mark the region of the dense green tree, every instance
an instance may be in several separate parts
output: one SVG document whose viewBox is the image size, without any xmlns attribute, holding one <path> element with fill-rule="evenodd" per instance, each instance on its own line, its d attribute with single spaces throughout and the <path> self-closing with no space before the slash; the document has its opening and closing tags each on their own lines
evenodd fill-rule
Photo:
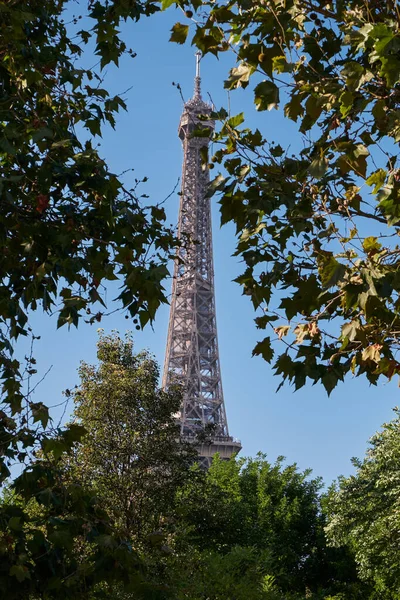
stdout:
<svg viewBox="0 0 400 600">
<path fill-rule="evenodd" d="M 91 490 L 85 489 L 75 483 L 66 484 L 59 460 L 49 456 L 40 460 L 15 481 L 12 491 L 5 492 L 0 500 L 0 598 L 6 600 L 68 600 L 105 598 L 102 590 L 115 588 L 135 591 L 135 598 L 149 598 L 143 560 L 124 538 L 118 535 L 107 512 Z M 65 439 L 52 439 L 55 454 L 66 452 Z M 73 429 L 69 429 L 70 443 Z"/>
<path fill-rule="evenodd" d="M 223 556 L 227 553 L 226 566 L 243 556 L 245 565 L 254 566 L 260 586 L 263 577 L 273 578 L 276 590 L 302 598 L 308 594 L 314 594 L 314 598 L 322 598 L 331 594 L 346 592 L 347 599 L 368 598 L 369 588 L 362 586 L 358 580 L 353 557 L 347 549 L 336 550 L 327 548 L 324 532 L 325 517 L 321 509 L 320 496 L 321 480 L 311 479 L 309 471 L 299 472 L 296 465 L 284 466 L 282 459 L 271 465 L 262 454 L 255 459 L 233 459 L 227 462 L 215 458 L 208 473 L 187 485 L 179 494 L 178 501 L 181 522 L 186 528 L 181 547 L 177 544 L 177 552 L 188 553 L 185 543 L 198 549 L 200 553 L 199 565 L 203 565 L 198 572 L 200 580 L 212 565 L 224 563 Z M 233 585 L 235 580 L 233 573 L 227 580 Z M 250 548 L 249 563 L 244 560 Z M 265 594 L 274 592 L 265 588 Z M 237 577 L 236 584 L 241 584 Z M 215 559 L 216 552 L 220 558 Z"/>
<path fill-rule="evenodd" d="M 134 354 L 131 339 L 101 334 L 98 346 L 98 366 L 83 364 L 80 369 L 81 383 L 74 392 L 74 424 L 85 428 L 86 433 L 65 464 L 64 476 L 70 484 L 79 483 L 79 488 L 92 490 L 111 517 L 111 524 L 140 554 L 150 591 L 158 598 L 180 600 L 185 598 L 277 600 L 287 597 L 303 600 L 306 596 L 321 599 L 345 592 L 347 600 L 368 598 L 371 589 L 358 581 L 353 557 L 347 548 L 327 548 L 324 530 L 326 522 L 321 506 L 321 480 L 310 478 L 310 471 L 299 472 L 295 465 L 284 466 L 282 458 L 271 465 L 262 454 L 255 459 L 233 459 L 225 462 L 216 457 L 207 473 L 191 466 L 195 456 L 193 449 L 180 441 L 174 416 L 181 404 L 180 390 L 161 391 L 158 387 L 158 366 L 147 353 Z M 106 583 L 102 587 L 110 598 L 127 600 L 135 597 L 121 587 Z"/>
<path fill-rule="evenodd" d="M 0 3 L 0 274 L 0 378 L 2 382 L 0 402 L 0 485 L 8 480 L 12 464 L 19 476 L 14 485 L 18 493 L 0 506 L 1 593 L 8 599 L 35 597 L 76 597 L 78 590 L 89 590 L 94 582 L 128 575 L 124 568 L 137 560 L 132 550 L 119 544 L 106 515 L 83 489 L 63 484 L 58 461 L 84 433 L 76 424 L 66 429 L 53 427 L 46 404 L 32 399 L 32 377 L 37 369 L 34 354 L 28 355 L 26 367 L 13 353 L 19 337 L 30 333 L 30 317 L 35 310 L 58 314 L 58 325 L 76 325 L 83 318 L 91 323 L 100 321 L 111 309 L 105 306 L 104 288 L 110 280 L 120 279 L 120 294 L 112 309 L 123 308 L 143 326 L 152 319 L 159 304 L 165 301 L 162 283 L 167 274 L 166 262 L 175 238 L 164 226 L 165 215 L 161 208 L 143 206 L 137 180 L 133 189 L 128 189 L 117 175 L 111 172 L 96 148 L 95 136 L 100 136 L 104 126 L 115 125 L 117 111 L 126 108 L 123 98 L 108 93 L 101 70 L 130 51 L 119 35 L 119 24 L 126 19 L 136 20 L 158 9 L 151 1 L 122 0 L 81 2 L 78 11 L 87 18 L 65 21 L 77 4 L 66 0 L 11 0 Z M 77 569 L 70 548 L 81 538 L 93 541 L 92 561 Z M 80 66 L 79 59 L 85 47 L 97 57 L 98 65 L 90 70 Z M 26 508 L 36 501 L 43 508 L 33 517 Z M 34 460 L 37 449 L 42 449 L 42 460 Z M 109 534 L 110 545 L 100 547 Z"/>
<path fill-rule="evenodd" d="M 326 529 L 330 542 L 338 546 L 348 544 L 355 555 L 360 576 L 367 581 L 373 581 L 378 592 L 382 592 L 382 597 L 398 598 L 400 593 L 400 564 L 398 548 L 400 541 L 400 523 L 399 519 L 400 483 L 399 471 L 400 455 L 400 413 L 396 410 L 396 419 L 383 425 L 383 429 L 370 439 L 370 447 L 363 461 L 354 459 L 356 473 L 348 478 L 340 478 L 337 488 L 331 490 L 328 504 L 329 516 L 329 523 Z"/>
<path fill-rule="evenodd" d="M 187 479 L 189 470 L 196 457 L 195 449 L 181 440 L 176 415 L 181 405 L 181 390 L 173 387 L 166 391 L 159 388 L 159 367 L 153 358 L 145 351 L 134 355 L 132 339 L 128 336 L 123 340 L 116 334 L 108 335 L 100 334 L 97 353 L 99 364 L 94 367 L 83 362 L 79 370 L 80 383 L 74 394 L 75 407 L 73 414 L 76 423 L 85 428 L 86 434 L 69 458 L 67 466 L 67 477 L 85 488 L 93 489 L 101 500 L 101 504 L 113 515 L 116 528 L 128 539 L 139 547 L 156 531 L 154 538 L 162 538 L 163 525 L 174 512 L 176 492 Z"/>
<path fill-rule="evenodd" d="M 205 600 L 272 600 L 283 600 L 283 596 L 279 592 L 276 587 L 273 576 L 267 574 L 270 563 L 266 554 L 262 555 L 257 549 L 234 546 L 226 553 L 207 551 L 200 551 L 193 549 L 191 553 L 186 555 L 184 561 L 180 556 L 176 568 L 174 586 L 175 590 L 174 595 L 175 600 Z"/>
<path fill-rule="evenodd" d="M 212 189 L 221 192 L 221 221 L 235 223 L 238 235 L 237 252 L 247 267 L 237 280 L 260 313 L 256 320 L 257 327 L 271 331 L 253 350 L 271 363 L 276 351 L 275 372 L 299 388 L 308 380 L 322 383 L 329 394 L 346 373 L 365 374 L 373 384 L 382 376 L 389 378 L 400 371 L 396 355 L 399 345 L 399 188 L 400 184 L 398 143 L 400 139 L 399 92 L 400 56 L 399 7 L 397 1 L 333 0 L 231 0 L 227 2 L 178 0 L 190 22 L 175 24 L 171 40 L 183 44 L 188 35 L 203 53 L 231 52 L 237 63 L 224 84 L 228 90 L 250 88 L 257 111 L 263 112 L 282 106 L 293 142 L 290 147 L 268 137 L 268 117 L 260 114 L 259 129 L 247 129 L 243 113 L 232 117 L 222 110 L 213 115 L 222 122 L 214 141 L 222 143 L 212 162 L 223 164 L 225 171 L 212 182 Z M 163 0 L 166 8 L 172 0 Z"/>
<path fill-rule="evenodd" d="M 155 7 L 151 2 L 121 1 L 87 3 L 86 30 L 64 24 L 66 10 L 72 8 L 66 0 L 46 0 L 42 2 L 15 0 L 0 4 L 0 242 L 2 249 L 0 260 L 0 376 L 4 383 L 2 390 L 1 451 L 0 476 L 4 478 L 9 475 L 8 462 L 18 458 L 18 445 L 23 439 L 25 444 L 36 428 L 26 416 L 31 412 L 36 422 L 48 420 L 46 407 L 25 397 L 22 373 L 23 365 L 12 355 L 15 341 L 30 331 L 29 315 L 38 308 L 49 314 L 58 313 L 58 325 L 77 325 L 82 316 L 91 323 L 100 321 L 110 308 L 106 306 L 103 292 L 108 281 L 119 279 L 121 285 L 119 297 L 113 307 L 127 310 L 142 326 L 152 319 L 158 306 L 165 301 L 162 282 L 168 273 L 166 263 L 174 239 L 171 231 L 164 228 L 165 215 L 162 208 L 143 206 L 137 189 L 127 189 L 122 180 L 112 173 L 96 149 L 95 136 L 100 136 L 104 125 L 115 126 L 117 111 L 127 108 L 121 97 L 111 95 L 103 86 L 104 77 L 99 71 L 111 62 L 117 64 L 122 54 L 130 52 L 117 33 L 121 20 L 137 19 L 154 11 Z M 79 68 L 79 58 L 89 42 L 100 62 L 97 69 Z M 29 372 L 35 372 L 34 357 L 30 358 Z"/>
<path fill-rule="evenodd" d="M 164 391 L 158 388 L 159 370 L 153 358 L 146 352 L 134 354 L 132 340 L 128 335 L 124 340 L 113 334 L 108 336 L 101 333 L 98 345 L 98 366 L 82 364 L 80 370 L 81 383 L 73 392 L 75 404 L 74 422 L 55 436 L 43 439 L 41 449 L 34 463 L 16 479 L 0 505 L 0 554 L 3 558 L 0 568 L 0 586 L 9 599 L 72 598 L 164 598 L 162 590 L 166 560 L 172 550 L 169 545 L 174 535 L 175 498 L 177 491 L 187 480 L 196 455 L 195 447 L 182 443 L 175 415 L 180 408 L 181 394 L 179 387 Z"/>
</svg>

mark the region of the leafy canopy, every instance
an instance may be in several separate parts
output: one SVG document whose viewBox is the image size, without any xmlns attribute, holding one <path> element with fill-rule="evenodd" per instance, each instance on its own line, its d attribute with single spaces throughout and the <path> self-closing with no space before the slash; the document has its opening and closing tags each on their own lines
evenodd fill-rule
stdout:
<svg viewBox="0 0 400 600">
<path fill-rule="evenodd" d="M 143 207 L 136 189 L 127 189 L 99 155 L 94 141 L 105 125 L 115 126 L 117 111 L 127 108 L 122 97 L 110 95 L 104 87 L 100 69 L 112 62 L 117 65 L 122 54 L 130 52 L 118 34 L 118 23 L 129 18 L 135 20 L 156 10 L 153 4 L 117 0 L 113 2 L 88 2 L 87 29 L 74 32 L 67 28 L 63 19 L 69 2 L 48 0 L 0 3 L 1 34 L 0 43 L 0 243 L 2 250 L 0 258 L 0 377 L 3 381 L 2 399 L 6 421 L 1 422 L 5 445 L 0 466 L 1 476 L 8 476 L 7 459 L 15 460 L 18 443 L 33 433 L 28 423 L 21 421 L 21 412 L 28 405 L 34 422 L 41 421 L 45 426 L 48 418 L 44 405 L 36 406 L 24 396 L 22 365 L 13 355 L 15 340 L 30 333 L 30 315 L 41 308 L 47 314 L 58 314 L 58 326 L 75 325 L 83 318 L 90 323 L 99 322 L 107 311 L 103 292 L 109 281 L 118 280 L 121 288 L 114 308 L 126 309 L 143 326 L 154 317 L 156 309 L 165 299 L 162 282 L 168 273 L 166 263 L 174 242 L 172 232 L 164 228 L 165 213 L 159 206 Z M 94 43 L 100 67 L 89 69 L 81 68 L 79 60 L 85 46 Z M 34 362 L 28 367 L 31 373 L 35 372 Z"/>
<path fill-rule="evenodd" d="M 103 292 L 109 281 L 119 281 L 120 289 L 114 309 L 121 308 L 136 319 L 138 328 L 153 319 L 156 309 L 165 300 L 162 282 L 167 275 L 166 261 L 175 243 L 173 233 L 164 227 L 165 214 L 160 206 L 143 207 L 137 185 L 129 190 L 99 155 L 95 145 L 105 125 L 115 127 L 118 111 L 126 108 L 124 100 L 105 89 L 103 69 L 126 53 L 132 54 L 118 33 L 120 22 L 151 14 L 159 8 L 152 2 L 127 0 L 89 1 L 81 5 L 86 27 L 72 31 L 81 21 L 77 18 L 67 27 L 64 19 L 72 3 L 62 0 L 0 2 L 0 328 L 0 374 L 1 384 L 0 431 L 0 485 L 8 480 L 12 464 L 19 476 L 14 483 L 16 494 L 0 505 L 1 591 L 9 598 L 76 598 L 97 583 L 117 578 L 131 584 L 131 577 L 140 580 L 140 561 L 112 530 L 109 517 L 83 487 L 64 485 L 60 473 L 59 461 L 85 433 L 82 427 L 73 424 L 66 428 L 54 426 L 45 402 L 32 400 L 33 378 L 37 371 L 33 350 L 23 363 L 14 356 L 14 347 L 20 336 L 31 334 L 30 320 L 33 312 L 42 309 L 47 315 L 57 314 L 58 326 L 77 325 L 82 319 L 95 324 L 109 311 Z M 86 563 L 78 564 L 71 550 L 79 538 L 91 542 L 92 552 Z M 95 68 L 82 68 L 80 58 L 84 49 L 95 52 Z M 33 517 L 28 510 L 32 502 L 41 507 Z"/>
<path fill-rule="evenodd" d="M 140 590 L 144 584 L 142 559 L 117 532 L 109 515 L 91 488 L 65 481 L 63 466 L 61 460 L 83 436 L 84 428 L 72 424 L 69 428 L 53 433 L 52 437 L 43 438 L 42 450 L 37 455 L 36 461 L 26 467 L 3 492 L 0 498 L 0 586 L 2 597 L 12 600 L 61 599 L 88 598 L 91 591 L 105 585 L 122 585 L 128 589 Z M 102 596 L 94 595 L 93 599 Z"/>
<path fill-rule="evenodd" d="M 382 429 L 371 438 L 370 447 L 363 460 L 352 460 L 357 471 L 352 477 L 340 479 L 336 488 L 331 490 L 328 505 L 329 522 L 326 529 L 330 543 L 337 546 L 348 544 L 354 552 L 361 578 L 367 581 L 372 581 L 379 592 L 389 594 L 385 598 L 397 598 L 400 590 L 400 564 L 398 552 L 399 536 L 399 508 L 400 486 L 398 468 L 400 457 L 400 413 L 396 409 L 396 419 L 383 425 Z"/>
<path fill-rule="evenodd" d="M 104 506 L 113 517 L 115 528 L 137 547 L 148 541 L 154 531 L 158 529 L 159 537 L 166 517 L 174 512 L 174 500 L 177 489 L 186 481 L 190 467 L 196 457 L 195 448 L 181 440 L 176 415 L 180 408 L 182 398 L 181 389 L 172 387 L 167 391 L 159 388 L 159 366 L 147 352 L 134 353 L 132 339 L 127 335 L 123 340 L 117 334 L 107 335 L 101 332 L 97 347 L 99 363 L 95 367 L 82 362 L 79 372 L 80 384 L 74 393 L 74 422 L 85 429 L 86 433 L 67 462 L 65 476 L 71 481 L 94 490 Z"/>
<path fill-rule="evenodd" d="M 256 345 L 253 353 L 274 364 L 275 373 L 298 389 L 308 381 L 321 382 L 329 394 L 346 374 L 365 375 L 372 384 L 382 376 L 389 379 L 400 372 L 396 353 L 399 347 L 399 187 L 400 183 L 398 144 L 400 137 L 399 86 L 400 64 L 399 8 L 397 3 L 359 0 L 231 0 L 227 2 L 179 0 L 189 16 L 196 13 L 188 30 L 175 26 L 172 40 L 181 43 L 186 33 L 203 53 L 231 52 L 236 61 L 224 85 L 229 90 L 240 88 L 253 95 L 255 107 L 260 113 L 258 130 L 245 127 L 243 115 L 230 116 L 222 109 L 213 116 L 221 121 L 221 128 L 214 141 L 221 143 L 212 160 L 225 169 L 212 183 L 212 191 L 220 193 L 221 223 L 234 222 L 238 236 L 236 254 L 244 260 L 246 270 L 236 279 L 257 310 L 256 326 L 270 333 Z M 265 137 L 272 109 L 280 109 L 291 127 L 295 144 L 289 149 Z"/>
<path fill-rule="evenodd" d="M 256 598 L 268 600 L 290 597 L 302 599 L 306 596 L 320 599 L 347 591 L 349 600 L 367 598 L 369 590 L 357 580 L 353 556 L 346 548 L 328 549 L 324 532 L 326 518 L 321 506 L 321 480 L 310 478 L 310 471 L 301 472 L 295 465 L 285 465 L 282 457 L 272 464 L 260 453 L 255 459 L 234 458 L 229 461 L 223 461 L 216 457 L 204 478 L 195 479 L 182 488 L 177 497 L 177 505 L 180 516 L 180 526 L 186 534 L 176 545 L 176 560 L 181 567 L 180 577 L 186 576 L 194 598 L 203 585 L 212 598 L 245 598 L 243 584 L 247 584 Z M 218 569 L 222 569 L 224 573 L 217 576 Z"/>
</svg>

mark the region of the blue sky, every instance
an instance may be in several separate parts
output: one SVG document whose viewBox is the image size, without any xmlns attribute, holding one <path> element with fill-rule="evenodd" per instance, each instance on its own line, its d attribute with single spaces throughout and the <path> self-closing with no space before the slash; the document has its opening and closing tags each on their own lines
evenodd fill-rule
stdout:
<svg viewBox="0 0 400 600">
<path fill-rule="evenodd" d="M 218 206 L 213 199 L 213 223 L 217 316 L 223 383 L 230 433 L 242 440 L 242 455 L 251 456 L 262 450 L 273 461 L 280 455 L 286 456 L 288 462 L 297 462 L 301 469 L 311 467 L 315 475 L 321 475 L 328 482 L 341 474 L 348 475 L 352 470 L 350 458 L 354 456 L 362 457 L 367 447 L 367 439 L 385 422 L 393 417 L 392 409 L 398 402 L 398 382 L 372 387 L 363 379 L 350 379 L 336 388 L 329 399 L 322 387 L 306 387 L 297 392 L 286 386 L 276 395 L 279 379 L 273 376 L 271 367 L 259 357 L 251 358 L 252 349 L 261 336 L 253 322 L 254 314 L 250 301 L 242 295 L 240 287 L 231 281 L 243 270 L 240 264 L 232 255 L 235 245 L 234 228 L 229 225 L 219 228 Z M 182 156 L 181 143 L 176 134 L 183 103 L 172 82 L 179 82 L 186 98 L 192 95 L 195 63 L 193 48 L 188 44 L 183 47 L 168 42 L 170 28 L 177 21 L 190 23 L 179 10 L 171 10 L 126 26 L 124 32 L 127 42 L 137 53 L 135 60 L 123 58 L 120 69 L 107 68 L 106 86 L 117 94 L 131 88 L 125 95 L 129 111 L 119 116 L 116 131 L 106 131 L 101 142 L 101 153 L 117 174 L 134 167 L 134 173 L 125 175 L 127 181 L 146 176 L 150 178 L 142 189 L 155 202 L 162 200 L 172 191 L 180 175 Z M 39 375 L 52 368 L 35 393 L 35 400 L 54 406 L 63 400 L 62 390 L 78 383 L 77 370 L 80 360 L 95 362 L 97 327 L 81 324 L 78 330 L 56 329 L 56 318 L 36 314 L 33 321 L 35 335 L 41 335 L 35 346 Z M 280 110 L 258 114 L 254 109 L 250 90 L 239 90 L 231 94 L 230 103 L 232 115 L 244 110 L 249 126 L 258 126 L 266 138 L 294 148 L 299 142 L 294 124 L 285 121 Z M 229 98 L 223 88 L 223 81 L 235 57 L 226 55 L 219 60 L 207 55 L 202 62 L 202 87 L 204 96 L 209 92 L 216 107 L 227 106 Z M 159 311 L 153 330 L 149 326 L 142 332 L 133 331 L 137 349 L 148 348 L 163 365 L 169 310 L 166 305 Z M 101 326 L 107 331 L 134 329 L 134 324 L 120 313 L 107 318 Z M 166 203 L 168 223 L 176 224 L 179 197 L 175 192 Z M 87 66 L 94 64 L 93 56 L 86 56 Z M 54 415 L 60 416 L 60 408 L 54 408 Z"/>
</svg>

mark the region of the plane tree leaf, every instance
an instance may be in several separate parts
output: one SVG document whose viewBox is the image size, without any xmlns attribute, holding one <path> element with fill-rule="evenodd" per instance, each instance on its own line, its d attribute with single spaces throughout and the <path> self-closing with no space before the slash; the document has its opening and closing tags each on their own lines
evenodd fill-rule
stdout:
<svg viewBox="0 0 400 600">
<path fill-rule="evenodd" d="M 213 160 L 229 173 L 229 181 L 218 188 L 222 224 L 232 222 L 237 232 L 236 256 L 245 263 L 245 274 L 236 280 L 257 311 L 256 326 L 273 316 L 292 333 L 274 343 L 275 373 L 297 389 L 307 382 L 321 384 L 330 395 L 347 374 L 366 377 L 371 384 L 400 373 L 396 357 L 400 346 L 399 329 L 400 209 L 400 105 L 398 91 L 400 76 L 400 43 L 397 8 L 393 3 L 366 3 L 350 0 L 325 4 L 295 0 L 289 3 L 250 3 L 239 0 L 234 9 L 217 0 L 203 0 L 208 16 L 196 22 L 195 47 L 202 35 L 208 35 L 216 22 L 222 36 L 213 47 L 217 56 L 227 52 L 235 63 L 224 86 L 254 102 L 255 115 L 247 108 L 240 123 L 227 125 L 228 117 L 220 112 L 220 127 L 213 136 L 218 148 Z M 381 360 L 364 359 L 377 345 L 381 346 Z M 309 336 L 307 332 L 310 324 L 318 323 L 318 335 Z M 279 108 L 274 123 L 263 112 Z M 262 346 L 256 345 L 256 353 L 262 355 Z M 271 359 L 266 345 L 265 359 Z"/>
</svg>

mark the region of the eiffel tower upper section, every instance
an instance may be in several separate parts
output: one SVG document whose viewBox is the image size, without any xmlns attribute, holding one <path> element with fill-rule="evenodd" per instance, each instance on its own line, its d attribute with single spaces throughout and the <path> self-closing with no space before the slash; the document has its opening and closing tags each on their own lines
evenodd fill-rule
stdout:
<svg viewBox="0 0 400 600">
<path fill-rule="evenodd" d="M 241 449 L 241 444 L 229 435 L 222 388 L 216 322 L 211 217 L 210 200 L 207 196 L 207 188 L 209 181 L 209 170 L 203 166 L 202 153 L 209 145 L 215 123 L 209 117 L 212 107 L 202 99 L 200 82 L 200 53 L 197 53 L 194 97 L 185 103 L 178 130 L 183 147 L 182 183 L 180 200 L 178 234 L 182 244 L 177 253 L 175 264 L 167 346 L 164 369 L 163 386 L 167 387 L 172 381 L 177 380 L 184 385 L 185 392 L 180 415 L 181 432 L 186 439 L 195 441 L 202 432 L 211 432 L 207 443 L 196 443 L 203 464 L 207 466 L 216 451 L 225 459 Z M 209 135 L 200 137 L 193 134 L 199 128 L 208 130 Z"/>
</svg>

